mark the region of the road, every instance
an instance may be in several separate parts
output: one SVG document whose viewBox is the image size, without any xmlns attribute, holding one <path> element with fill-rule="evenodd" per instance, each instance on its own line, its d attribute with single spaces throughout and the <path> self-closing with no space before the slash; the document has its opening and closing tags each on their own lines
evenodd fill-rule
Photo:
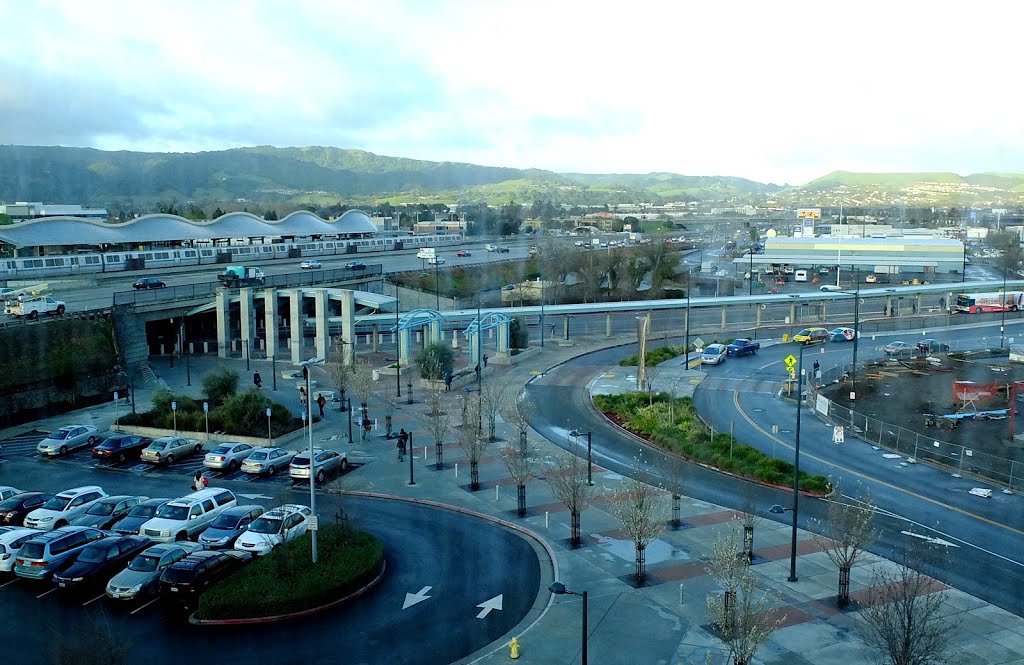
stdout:
<svg viewBox="0 0 1024 665">
<path fill-rule="evenodd" d="M 898 549 L 918 539 L 905 531 L 947 542 L 936 576 L 950 584 L 1019 615 L 1024 615 L 1024 598 L 1018 592 L 1024 582 L 1024 560 L 1019 551 L 1020 536 L 1024 535 L 1024 503 L 1019 496 L 996 493 L 989 500 L 970 495 L 967 490 L 984 483 L 953 477 L 923 463 L 902 468 L 869 445 L 852 441 L 842 446 L 832 445 L 832 429 L 805 410 L 802 421 L 801 469 L 834 477 L 853 494 L 858 483 L 868 490 L 879 508 L 887 512 L 877 518 L 884 535 L 871 551 L 893 559 Z M 797 348 L 793 344 L 765 347 L 758 355 L 732 359 L 718 367 L 708 368 L 708 377 L 697 387 L 693 397 L 699 411 L 719 431 L 734 431 L 736 438 L 768 453 L 786 455 L 794 442 L 795 405 L 780 401 L 776 394 L 783 372 L 782 359 Z M 539 407 L 531 424 L 555 444 L 580 452 L 581 448 L 569 442 L 568 429 L 592 430 L 595 462 L 618 473 L 636 475 L 634 460 L 643 454 L 647 478 L 665 480 L 666 455 L 622 434 L 590 408 L 586 385 L 592 378 L 635 350 L 634 345 L 595 352 L 572 360 L 529 383 L 527 390 Z M 684 494 L 742 510 L 751 491 L 754 505 L 766 508 L 773 503 L 792 505 L 792 493 L 760 486 L 749 490 L 749 483 L 690 464 L 685 477 Z M 929 335 L 957 347 L 983 335 L 998 340 L 998 324 L 981 329 L 929 331 Z M 801 502 L 799 524 L 804 528 L 825 517 L 826 502 L 807 498 Z M 853 345 L 826 345 L 824 359 L 815 351 L 815 356 L 825 366 L 849 360 Z M 1008 325 L 1009 334 L 1024 335 L 1020 320 Z M 773 423 L 781 428 L 778 435 L 770 434 Z M 880 343 L 908 334 L 892 334 Z"/>
<path fill-rule="evenodd" d="M 383 581 L 374 589 L 350 604 L 294 623 L 248 627 L 196 627 L 166 621 L 157 603 L 125 607 L 102 598 L 83 606 L 97 596 L 74 600 L 43 593 L 53 587 L 16 578 L 0 579 L 0 602 L 5 620 L 0 623 L 0 643 L 26 663 L 47 660 L 58 634 L 74 636 L 88 611 L 103 610 L 116 637 L 130 646 L 131 661 L 160 665 L 181 665 L 181 644 L 189 644 L 188 657 L 226 665 L 248 665 L 254 662 L 293 663 L 340 662 L 365 663 L 432 663 L 456 661 L 506 634 L 527 614 L 538 594 L 540 565 L 530 543 L 495 523 L 403 501 L 320 494 L 317 507 L 323 521 L 332 520 L 342 505 L 354 524 L 384 541 L 388 567 Z M 0 464 L 0 484 L 52 491 L 89 483 L 101 484 L 109 494 L 143 494 L 149 496 L 177 496 L 186 492 L 187 476 L 175 474 L 118 472 L 89 469 L 73 462 L 57 463 L 15 457 Z M 215 481 L 237 493 L 240 501 L 266 504 L 307 501 L 303 488 L 225 481 Z M 501 595 L 501 606 L 482 617 L 480 605 Z M 424 600 L 407 602 L 407 593 Z"/>
</svg>

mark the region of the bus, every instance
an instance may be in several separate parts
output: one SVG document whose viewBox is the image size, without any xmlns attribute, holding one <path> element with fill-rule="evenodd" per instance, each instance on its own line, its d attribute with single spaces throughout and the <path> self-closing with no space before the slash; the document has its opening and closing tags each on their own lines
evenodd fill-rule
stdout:
<svg viewBox="0 0 1024 665">
<path fill-rule="evenodd" d="M 954 312 L 975 313 L 1009 311 L 1014 312 L 1024 307 L 1024 293 L 1005 292 L 991 292 L 975 294 L 958 294 L 954 308 Z"/>
</svg>

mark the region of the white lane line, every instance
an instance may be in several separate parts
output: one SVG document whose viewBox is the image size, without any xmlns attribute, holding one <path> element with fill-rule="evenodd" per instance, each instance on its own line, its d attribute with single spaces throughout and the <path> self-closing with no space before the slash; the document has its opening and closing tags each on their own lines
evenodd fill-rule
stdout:
<svg viewBox="0 0 1024 665">
<path fill-rule="evenodd" d="M 84 607 L 100 599 L 105 597 L 105 594 L 100 594 L 100 595 L 92 599 L 87 601 L 84 603 L 82 603 L 83 608 Z"/>
<path fill-rule="evenodd" d="M 129 613 L 133 615 L 145 608 L 151 605 L 159 600 L 159 598 L 155 598 L 134 610 Z"/>
<path fill-rule="evenodd" d="M 56 586 L 47 591 L 42 593 L 42 594 L 36 596 L 37 599 L 41 598 L 49 594 L 54 592 L 56 590 Z"/>
</svg>

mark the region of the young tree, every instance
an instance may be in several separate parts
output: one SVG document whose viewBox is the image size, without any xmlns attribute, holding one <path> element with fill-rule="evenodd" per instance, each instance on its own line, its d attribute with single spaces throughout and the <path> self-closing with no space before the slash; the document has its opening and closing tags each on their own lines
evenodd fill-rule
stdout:
<svg viewBox="0 0 1024 665">
<path fill-rule="evenodd" d="M 222 367 L 206 373 L 202 379 L 202 384 L 204 393 L 211 403 L 211 407 L 216 407 L 222 404 L 230 397 L 236 393 L 239 385 L 239 376 L 237 372 L 226 367 Z"/>
<path fill-rule="evenodd" d="M 360 423 L 362 432 L 362 439 L 366 439 L 367 434 L 365 425 L 369 421 L 368 402 L 374 394 L 375 385 L 372 374 L 372 369 L 367 361 L 355 361 L 351 367 L 350 387 L 360 401 L 362 409 L 362 422 Z"/>
<path fill-rule="evenodd" d="M 488 437 L 484 436 L 480 430 L 473 425 L 472 421 L 478 419 L 478 415 L 474 411 L 480 407 L 475 401 L 471 401 L 469 406 L 471 421 L 470 426 L 462 426 L 457 433 L 457 443 L 469 459 L 470 465 L 470 491 L 476 491 L 480 489 L 479 474 L 479 462 L 490 441 Z"/>
<path fill-rule="evenodd" d="M 417 356 L 416 363 L 419 368 L 421 378 L 436 381 L 443 380 L 446 375 L 452 371 L 454 359 L 453 351 L 450 346 L 441 342 L 432 342 L 423 349 Z"/>
<path fill-rule="evenodd" d="M 554 468 L 546 473 L 546 479 L 551 490 L 555 497 L 566 506 L 570 513 L 571 519 L 571 542 L 573 546 L 581 545 L 580 524 L 580 517 L 583 510 L 589 505 L 595 491 L 593 486 L 589 484 L 587 476 L 587 463 L 586 459 L 567 453 L 556 455 Z"/>
<path fill-rule="evenodd" d="M 734 665 L 750 665 L 756 651 L 785 619 L 769 612 L 775 604 L 775 598 L 769 591 L 760 589 L 758 579 L 740 551 L 734 533 L 730 531 L 719 535 L 715 540 L 707 572 L 725 589 L 722 595 L 711 594 L 707 595 L 707 611 L 710 622 L 717 628 Z"/>
<path fill-rule="evenodd" d="M 824 521 L 814 520 L 817 528 L 812 530 L 812 537 L 839 570 L 839 588 L 836 602 L 841 607 L 847 606 L 850 601 L 850 574 L 852 568 L 863 551 L 877 540 L 878 532 L 874 527 L 875 506 L 865 491 L 857 498 L 848 503 L 843 501 L 843 496 L 837 481 L 833 481 L 836 490 L 833 494 L 833 499 L 829 502 L 827 516 Z"/>
<path fill-rule="evenodd" d="M 381 388 L 376 391 L 376 397 L 380 404 L 385 416 L 386 434 L 386 438 L 391 440 L 393 432 L 393 417 L 398 405 L 397 399 L 391 390 L 386 388 Z"/>
<path fill-rule="evenodd" d="M 443 467 L 443 451 L 444 439 L 450 429 L 450 419 L 447 413 L 443 411 L 440 396 L 440 391 L 432 390 L 429 394 L 428 402 L 430 410 L 425 414 L 427 418 L 425 428 L 430 434 L 435 445 L 435 469 L 440 471 Z"/>
<path fill-rule="evenodd" d="M 754 529 L 760 523 L 761 519 L 757 513 L 757 503 L 754 493 L 754 483 L 748 483 L 745 488 L 742 508 L 742 512 L 738 517 L 743 529 L 743 554 L 748 564 L 753 562 Z"/>
<path fill-rule="evenodd" d="M 625 491 L 621 500 L 612 505 L 612 511 L 622 525 L 623 530 L 633 542 L 635 547 L 635 582 L 642 587 L 646 579 L 645 554 L 647 546 L 663 532 L 665 517 L 664 504 L 661 493 L 655 487 L 632 478 L 625 481 Z"/>
<path fill-rule="evenodd" d="M 343 412 L 347 409 L 345 403 L 346 397 L 346 392 L 351 384 L 353 369 L 351 365 L 345 363 L 344 350 L 343 346 L 339 344 L 336 351 L 326 365 L 325 369 L 331 381 L 339 391 L 341 404 L 339 411 Z"/>
<path fill-rule="evenodd" d="M 671 525 L 673 529 L 678 529 L 681 525 L 681 501 L 685 478 L 686 466 L 686 461 L 680 456 L 671 452 L 666 452 L 664 459 L 664 468 L 666 483 L 671 494 L 672 504 L 672 512 Z"/>
<path fill-rule="evenodd" d="M 875 569 L 867 606 L 859 613 L 861 634 L 866 643 L 881 653 L 885 662 L 895 665 L 922 665 L 941 662 L 959 622 L 948 617 L 944 607 L 948 597 L 942 585 L 927 575 L 910 567 L 912 553 L 924 553 L 927 560 L 932 554 L 919 546 L 901 553 L 901 560 L 894 567 L 882 566 Z"/>
<path fill-rule="evenodd" d="M 536 464 L 536 453 L 528 444 L 524 446 L 506 446 L 501 448 L 500 453 L 501 458 L 517 487 L 517 513 L 520 518 L 526 517 L 526 483 L 533 477 Z"/>
<path fill-rule="evenodd" d="M 490 443 L 496 440 L 496 423 L 497 417 L 502 407 L 506 386 L 506 384 L 497 384 L 492 382 L 486 384 L 481 392 L 479 408 L 481 409 L 482 421 L 486 422 L 487 430 L 487 439 Z"/>
<path fill-rule="evenodd" d="M 527 434 L 529 427 L 529 421 L 535 411 L 536 405 L 531 396 L 526 395 L 522 395 L 514 403 L 504 405 L 501 412 L 504 420 L 516 429 L 519 435 L 519 445 L 524 454 L 526 454 L 527 442 Z"/>
</svg>

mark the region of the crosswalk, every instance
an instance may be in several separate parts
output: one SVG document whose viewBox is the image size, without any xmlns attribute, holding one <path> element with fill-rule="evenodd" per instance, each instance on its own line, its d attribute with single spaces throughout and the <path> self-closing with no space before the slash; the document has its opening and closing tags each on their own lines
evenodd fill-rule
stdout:
<svg viewBox="0 0 1024 665">
<path fill-rule="evenodd" d="M 49 433 L 38 430 L 30 430 L 5 439 L 0 440 L 0 449 L 2 449 L 2 455 L 9 458 L 16 457 L 30 457 L 38 455 L 36 451 L 38 443 L 44 439 Z"/>
</svg>

